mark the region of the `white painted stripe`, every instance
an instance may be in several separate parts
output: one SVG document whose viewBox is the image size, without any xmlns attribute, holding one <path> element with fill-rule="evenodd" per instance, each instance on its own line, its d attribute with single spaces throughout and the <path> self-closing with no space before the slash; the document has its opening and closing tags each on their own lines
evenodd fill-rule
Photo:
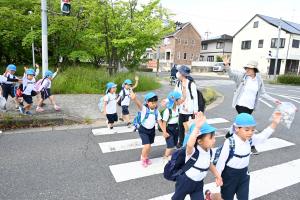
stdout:
<svg viewBox="0 0 300 200">
<path fill-rule="evenodd" d="M 300 99 L 300 97 L 297 97 L 284 95 L 273 93 L 267 92 L 270 94 L 278 96 L 284 98 L 288 99 L 295 102 L 300 103 L 299 101 L 295 100 L 296 99 Z"/>
<path fill-rule="evenodd" d="M 268 107 L 273 108 L 273 106 L 265 101 L 261 99 L 259 99 L 259 101 L 267 105 Z"/>
<path fill-rule="evenodd" d="M 118 126 L 113 128 L 115 129 L 111 130 L 107 128 L 92 129 L 92 132 L 95 136 L 104 135 L 118 134 L 125 133 L 130 133 L 134 131 L 134 127 L 129 128 L 126 126 Z M 225 123 L 229 122 L 229 121 L 223 118 L 213 118 L 211 119 L 207 119 L 207 123 L 210 124 L 214 124 Z"/>
<path fill-rule="evenodd" d="M 116 181 L 117 182 L 121 182 L 130 180 L 144 177 L 162 173 L 165 164 L 163 161 L 163 157 L 159 158 L 151 159 L 152 163 L 152 165 L 151 165 L 146 168 L 142 167 L 140 161 L 131 162 L 127 163 L 119 164 L 110 166 L 110 169 Z M 291 146 L 296 144 L 294 144 L 289 142 L 278 138 L 270 138 L 262 145 L 257 145 L 256 147 L 259 151 L 260 152 L 268 151 L 281 148 Z"/>
<path fill-rule="evenodd" d="M 300 158 L 289 162 L 278 165 L 273 166 L 252 172 L 250 173 L 251 177 L 250 179 L 249 194 L 249 199 L 254 199 L 271 193 L 284 188 L 291 186 L 300 182 L 300 175 L 299 171 L 300 165 Z M 211 192 L 216 193 L 220 192 L 220 188 L 216 187 L 216 183 L 210 183 L 204 185 L 204 191 L 208 188 Z M 152 200 L 170 200 L 173 194 L 174 193 L 162 196 L 151 199 Z M 191 199 L 188 196 L 186 199 L 187 200 Z"/>
<path fill-rule="evenodd" d="M 113 130 L 108 129 L 108 128 L 92 129 L 92 132 L 95 136 L 100 135 L 107 135 L 119 133 L 129 133 L 134 131 L 134 127 L 129 128 L 126 126 L 121 126 L 117 127 L 114 127 Z"/>
<path fill-rule="evenodd" d="M 299 90 L 289 90 L 287 91 L 294 92 L 300 92 Z"/>
</svg>

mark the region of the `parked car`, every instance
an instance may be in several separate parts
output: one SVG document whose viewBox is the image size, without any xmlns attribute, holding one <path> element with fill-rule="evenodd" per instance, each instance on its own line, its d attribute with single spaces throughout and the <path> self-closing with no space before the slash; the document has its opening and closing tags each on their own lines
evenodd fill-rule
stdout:
<svg viewBox="0 0 300 200">
<path fill-rule="evenodd" d="M 213 71 L 216 72 L 225 72 L 225 70 L 224 63 L 222 62 L 217 62 L 213 67 Z"/>
</svg>

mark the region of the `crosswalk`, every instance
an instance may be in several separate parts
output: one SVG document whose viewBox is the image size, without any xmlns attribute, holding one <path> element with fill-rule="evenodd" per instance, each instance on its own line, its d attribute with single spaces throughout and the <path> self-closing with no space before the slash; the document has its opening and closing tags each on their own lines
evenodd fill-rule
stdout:
<svg viewBox="0 0 300 200">
<path fill-rule="evenodd" d="M 100 149 L 103 154 L 108 155 L 112 153 L 121 155 L 126 152 L 130 152 L 135 150 L 136 160 L 122 163 L 115 163 L 108 165 L 113 181 L 118 184 L 142 181 L 150 177 L 157 176 L 162 176 L 163 171 L 166 161 L 161 157 L 156 157 L 152 159 L 151 158 L 152 164 L 146 168 L 142 167 L 140 161 L 138 160 L 142 146 L 141 141 L 137 133 L 133 133 L 133 128 L 129 128 L 125 126 L 114 127 L 114 131 L 111 131 L 106 128 L 93 129 L 92 132 L 94 136 L 98 138 L 100 142 L 98 144 Z M 300 175 L 299 171 L 300 167 L 300 159 L 296 159 L 280 164 L 272 166 L 267 166 L 264 168 L 251 172 L 250 193 L 250 199 L 257 198 L 270 193 L 275 192 L 283 188 L 291 186 L 300 182 Z M 292 141 L 288 141 L 277 137 L 269 138 L 266 143 L 256 146 L 257 150 L 262 153 L 270 151 L 284 151 L 289 148 L 293 148 L 295 145 Z M 219 130 L 224 129 L 232 124 L 229 120 L 222 118 L 213 118 L 206 121 L 211 124 L 218 124 Z M 170 199 L 174 191 L 171 189 L 161 196 L 159 196 L 154 192 L 152 197 L 144 199 L 159 200 L 165 200 Z M 165 145 L 165 140 L 161 134 L 157 134 L 155 138 L 155 143 L 151 146 L 154 148 L 158 148 L 163 149 Z M 216 188 L 215 183 L 207 183 L 204 188 L 209 189 L 213 192 L 219 192 L 220 188 Z M 105 137 L 114 138 L 119 138 L 111 136 L 117 136 L 122 134 L 122 139 L 102 142 L 101 138 Z M 173 183 L 165 180 L 165 184 L 173 185 Z M 223 137 L 223 134 L 217 134 L 217 137 Z M 283 174 L 282 171 L 289 172 Z M 280 182 L 273 181 L 275 180 L 280 180 Z"/>
</svg>

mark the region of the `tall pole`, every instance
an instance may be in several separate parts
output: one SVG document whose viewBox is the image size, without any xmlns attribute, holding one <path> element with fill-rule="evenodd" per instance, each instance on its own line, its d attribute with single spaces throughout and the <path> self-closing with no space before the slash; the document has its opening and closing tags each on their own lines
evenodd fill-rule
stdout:
<svg viewBox="0 0 300 200">
<path fill-rule="evenodd" d="M 35 58 L 34 45 L 34 39 L 32 42 L 32 57 L 33 67 L 35 67 Z M 31 32 L 33 32 L 33 28 L 31 25 Z"/>
<path fill-rule="evenodd" d="M 278 29 L 278 35 L 277 42 L 276 57 L 275 61 L 274 74 L 274 79 L 276 79 L 277 72 L 278 58 L 279 53 L 280 41 L 281 24 L 281 17 L 280 19 Z"/>
<path fill-rule="evenodd" d="M 47 0 L 41 0 L 41 4 L 42 18 L 42 73 L 45 74 L 45 73 L 48 69 L 48 46 L 47 29 Z"/>
</svg>

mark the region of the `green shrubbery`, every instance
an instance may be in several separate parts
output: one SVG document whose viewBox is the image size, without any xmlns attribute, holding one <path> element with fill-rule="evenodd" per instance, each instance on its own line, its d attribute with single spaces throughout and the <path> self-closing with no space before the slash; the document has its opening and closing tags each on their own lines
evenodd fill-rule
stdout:
<svg viewBox="0 0 300 200">
<path fill-rule="evenodd" d="M 95 94 L 104 93 L 105 89 L 106 83 L 111 82 L 115 82 L 118 86 L 118 90 L 119 92 L 122 84 L 125 79 L 130 79 L 134 82 L 135 73 L 131 72 L 121 73 L 117 73 L 111 77 L 108 74 L 105 69 L 88 66 L 73 66 L 71 67 L 67 67 L 63 72 L 59 72 L 58 76 L 53 80 L 52 92 L 58 94 Z M 156 78 L 151 76 L 143 75 L 139 75 L 139 84 L 135 91 L 141 91 L 154 90 L 160 87 L 160 84 Z"/>
<path fill-rule="evenodd" d="M 277 77 L 277 81 L 278 83 L 287 84 L 300 85 L 300 76 L 298 76 L 295 74 L 289 74 L 285 75 L 281 75 Z"/>
</svg>

